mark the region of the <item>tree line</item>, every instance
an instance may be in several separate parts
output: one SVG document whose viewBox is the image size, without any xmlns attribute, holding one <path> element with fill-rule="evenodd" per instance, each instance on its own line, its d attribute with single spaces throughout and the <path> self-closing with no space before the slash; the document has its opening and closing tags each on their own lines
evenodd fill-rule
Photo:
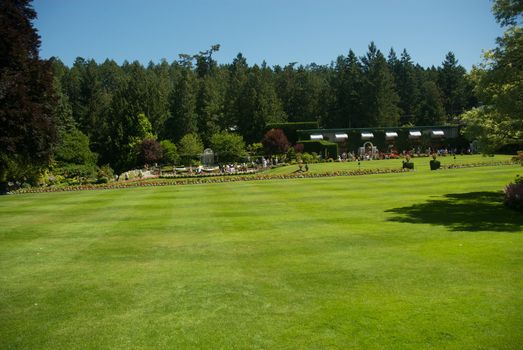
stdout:
<svg viewBox="0 0 523 350">
<path fill-rule="evenodd" d="M 249 65 L 241 52 L 230 64 L 218 64 L 211 55 L 219 49 L 219 44 L 195 55 L 180 55 L 180 59 L 172 62 L 149 63 L 146 67 L 137 62 L 119 64 L 109 59 L 101 63 L 79 57 L 70 68 L 53 58 L 54 87 L 59 97 L 56 119 L 62 122 L 61 128 L 73 126 L 88 137 L 91 149 L 98 154 L 100 164 L 109 164 L 118 170 L 133 166 L 132 147 L 138 140 L 153 136 L 178 143 L 185 134 L 196 134 L 208 146 L 213 135 L 223 130 L 238 133 L 249 144 L 260 142 L 268 123 L 315 121 L 327 128 L 415 125 L 429 125 L 455 123 L 462 112 L 476 105 L 471 85 L 467 80 L 466 71 L 450 51 L 441 66 L 426 68 L 414 63 L 406 49 L 398 56 L 392 48 L 386 56 L 371 42 L 366 54 L 359 58 L 351 49 L 346 56 L 340 56 L 330 65 L 311 64 L 306 66 L 291 63 L 285 66 Z"/>
</svg>

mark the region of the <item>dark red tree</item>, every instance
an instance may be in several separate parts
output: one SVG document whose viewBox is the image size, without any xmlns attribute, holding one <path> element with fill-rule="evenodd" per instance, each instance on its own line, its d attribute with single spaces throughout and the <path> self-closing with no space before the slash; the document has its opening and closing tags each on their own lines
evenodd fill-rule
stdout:
<svg viewBox="0 0 523 350">
<path fill-rule="evenodd" d="M 46 167 L 49 163 L 52 147 L 56 140 L 56 130 L 52 114 L 55 102 L 52 86 L 52 72 L 50 62 L 39 59 L 40 38 L 33 26 L 32 22 L 36 17 L 36 13 L 27 0 L 1 0 L 0 5 L 0 193 L 6 182 L 21 173 L 20 169 Z"/>
<path fill-rule="evenodd" d="M 145 139 L 140 143 L 139 148 L 138 160 L 140 165 L 150 165 L 156 163 L 160 161 L 162 157 L 162 151 L 160 143 L 154 139 Z"/>
<path fill-rule="evenodd" d="M 289 142 L 285 134 L 282 129 L 270 129 L 264 136 L 262 140 L 262 144 L 264 148 L 266 154 L 270 156 L 277 154 L 282 154 L 286 153 L 289 147 Z"/>
</svg>

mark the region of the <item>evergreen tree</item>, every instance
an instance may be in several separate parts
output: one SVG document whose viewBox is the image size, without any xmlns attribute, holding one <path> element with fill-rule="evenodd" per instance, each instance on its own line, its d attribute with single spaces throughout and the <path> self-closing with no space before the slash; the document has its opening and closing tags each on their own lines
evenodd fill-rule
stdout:
<svg viewBox="0 0 523 350">
<path fill-rule="evenodd" d="M 448 121 L 453 121 L 455 117 L 463 112 L 466 104 L 465 91 L 465 77 L 466 71 L 463 67 L 459 65 L 457 60 L 452 52 L 449 52 L 446 56 L 441 68 L 439 70 L 438 84 L 443 96 L 444 105 L 446 112 Z"/>
<path fill-rule="evenodd" d="M 147 102 L 146 100 L 148 114 L 155 133 L 160 134 L 166 119 L 170 116 L 169 103 L 169 98 L 172 88 L 169 73 L 169 64 L 164 60 L 158 65 L 150 64 L 146 71 L 147 77 Z"/>
<path fill-rule="evenodd" d="M 362 83 L 362 67 L 355 53 L 350 49 L 348 56 L 342 60 L 340 66 L 336 69 L 339 82 L 337 85 L 337 93 L 336 91 L 338 117 L 336 118 L 338 126 L 345 127 L 359 127 L 364 126 L 360 117 L 362 109 L 361 100 L 363 84 Z"/>
<path fill-rule="evenodd" d="M 404 49 L 401 55 L 401 59 L 399 61 L 396 79 L 396 86 L 400 99 L 398 105 L 400 108 L 402 113 L 400 123 L 403 125 L 416 122 L 416 118 L 421 112 L 419 111 L 420 105 L 420 89 L 417 78 L 415 68 L 407 51 Z"/>
<path fill-rule="evenodd" d="M 362 58 L 363 68 L 363 99 L 366 110 L 364 114 L 364 126 L 397 126 L 399 121 L 400 111 L 398 106 L 399 100 L 393 77 L 390 71 L 384 56 L 376 47 L 374 43 L 369 44 L 369 50 L 366 56 Z"/>
<path fill-rule="evenodd" d="M 221 121 L 223 120 L 224 102 L 224 89 L 218 80 L 214 75 L 208 75 L 200 79 L 199 84 L 199 90 L 196 103 L 196 112 L 198 116 L 198 130 L 205 144 L 210 141 L 211 136 L 218 132 L 222 129 Z"/>
<path fill-rule="evenodd" d="M 268 123 L 272 123 L 285 121 L 285 118 L 281 102 L 276 94 L 275 89 L 270 79 L 270 70 L 266 68 L 261 69 L 256 64 L 249 73 L 248 79 L 242 92 L 238 100 L 238 106 L 241 117 L 238 127 L 241 134 L 248 143 L 252 143 L 260 140 L 263 130 Z"/>
<path fill-rule="evenodd" d="M 422 91 L 421 96 L 423 96 L 421 102 L 419 109 L 418 116 L 416 120 L 416 125 L 441 125 L 445 123 L 446 119 L 445 115 L 445 111 L 442 100 L 440 92 L 435 82 L 431 81 L 425 81 L 422 87 Z"/>
<path fill-rule="evenodd" d="M 246 60 L 241 53 L 239 53 L 228 68 L 228 81 L 224 104 L 224 113 L 222 125 L 225 129 L 237 129 L 242 116 L 240 111 L 241 107 L 241 102 L 240 98 L 246 85 L 248 72 L 248 66 Z"/>
<path fill-rule="evenodd" d="M 196 111 L 196 83 L 193 71 L 188 68 L 184 68 L 182 72 L 181 78 L 177 83 L 174 89 L 171 93 L 170 102 L 171 100 L 171 116 L 166 122 L 164 129 L 166 138 L 175 141 L 180 140 L 182 136 L 191 133 L 198 133 L 198 117 Z"/>
</svg>

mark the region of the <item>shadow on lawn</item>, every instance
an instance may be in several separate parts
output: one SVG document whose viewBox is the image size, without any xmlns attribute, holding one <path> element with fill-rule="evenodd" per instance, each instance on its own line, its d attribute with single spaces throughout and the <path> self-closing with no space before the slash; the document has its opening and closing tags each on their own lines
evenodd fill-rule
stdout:
<svg viewBox="0 0 523 350">
<path fill-rule="evenodd" d="M 511 210 L 503 205 L 503 196 L 502 192 L 471 192 L 467 193 L 446 194 L 442 197 L 445 199 L 431 200 L 426 202 L 405 207 L 401 207 L 388 210 L 385 212 L 399 214 L 387 220 L 389 221 L 418 224 L 429 224 L 446 226 L 453 231 L 487 231 L 510 232 L 521 232 L 523 228 L 523 216 L 516 211 Z"/>
</svg>

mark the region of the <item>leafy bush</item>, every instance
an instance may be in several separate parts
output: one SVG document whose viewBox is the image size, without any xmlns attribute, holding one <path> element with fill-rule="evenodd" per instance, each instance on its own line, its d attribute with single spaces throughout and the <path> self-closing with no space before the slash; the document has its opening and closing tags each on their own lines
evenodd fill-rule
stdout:
<svg viewBox="0 0 523 350">
<path fill-rule="evenodd" d="M 310 163 L 314 162 L 314 157 L 313 155 L 306 152 L 301 154 L 301 160 L 305 163 Z"/>
<path fill-rule="evenodd" d="M 105 184 L 109 182 L 109 179 L 106 177 L 100 177 L 102 178 L 98 178 L 96 182 L 98 184 Z"/>
<path fill-rule="evenodd" d="M 91 179 L 95 177 L 96 171 L 96 166 L 89 164 L 67 164 L 55 170 L 57 174 L 62 175 L 66 178 L 75 179 L 81 183 L 86 181 L 87 179 Z"/>
<path fill-rule="evenodd" d="M 277 154 L 282 154 L 286 153 L 289 147 L 289 142 L 284 132 L 280 129 L 270 129 L 264 136 L 262 142 L 266 155 L 271 156 Z"/>
<path fill-rule="evenodd" d="M 289 161 L 291 161 L 296 159 L 296 152 L 294 148 L 293 147 L 289 147 L 288 152 L 287 150 L 287 154 L 286 156 Z"/>
<path fill-rule="evenodd" d="M 190 133 L 183 136 L 178 145 L 179 154 L 184 165 L 195 165 L 199 163 L 200 156 L 204 149 L 201 139 L 198 135 L 194 133 Z"/>
<path fill-rule="evenodd" d="M 54 152 L 54 156 L 59 165 L 72 164 L 84 164 L 95 165 L 97 157 L 89 148 L 89 137 L 76 128 L 66 133 L 61 134 L 61 139 Z"/>
<path fill-rule="evenodd" d="M 156 163 L 160 161 L 162 157 L 162 149 L 160 144 L 157 140 L 153 139 L 145 139 L 138 145 L 138 160 L 140 165 L 150 165 Z"/>
<path fill-rule="evenodd" d="M 102 166 L 98 169 L 97 176 L 97 183 L 107 183 L 111 181 L 114 177 L 114 172 L 112 168 L 107 164 Z"/>
<path fill-rule="evenodd" d="M 54 153 L 56 167 L 52 172 L 58 175 L 62 175 L 67 178 L 80 178 L 85 179 L 90 178 L 94 178 L 96 173 L 96 154 L 91 151 L 89 147 L 89 139 L 87 136 L 77 129 L 72 129 L 67 133 L 63 133 Z"/>
<path fill-rule="evenodd" d="M 523 178 L 518 175 L 513 183 L 508 184 L 505 188 L 504 193 L 504 204 L 511 208 L 519 211 L 523 211 Z"/>
<path fill-rule="evenodd" d="M 247 147 L 247 153 L 253 156 L 260 156 L 264 155 L 263 145 L 260 143 L 254 143 L 248 146 Z"/>
<path fill-rule="evenodd" d="M 430 164 L 430 169 L 433 170 L 437 170 L 441 168 L 441 164 L 439 160 L 434 159 L 429 162 Z"/>
<path fill-rule="evenodd" d="M 235 162 L 239 161 L 244 158 L 246 154 L 245 149 L 245 143 L 242 136 L 234 133 L 230 133 L 226 131 L 222 131 L 212 135 L 210 142 L 211 147 L 214 153 L 217 154 L 221 163 L 228 162 Z"/>
<path fill-rule="evenodd" d="M 403 161 L 402 166 L 403 169 L 408 169 L 413 170 L 414 168 L 414 163 L 407 160 L 408 161 Z"/>
<path fill-rule="evenodd" d="M 177 148 L 175 144 L 168 140 L 163 140 L 160 142 L 162 153 L 162 162 L 165 164 L 173 165 L 178 163 L 179 161 L 179 156 L 177 150 Z"/>
</svg>

